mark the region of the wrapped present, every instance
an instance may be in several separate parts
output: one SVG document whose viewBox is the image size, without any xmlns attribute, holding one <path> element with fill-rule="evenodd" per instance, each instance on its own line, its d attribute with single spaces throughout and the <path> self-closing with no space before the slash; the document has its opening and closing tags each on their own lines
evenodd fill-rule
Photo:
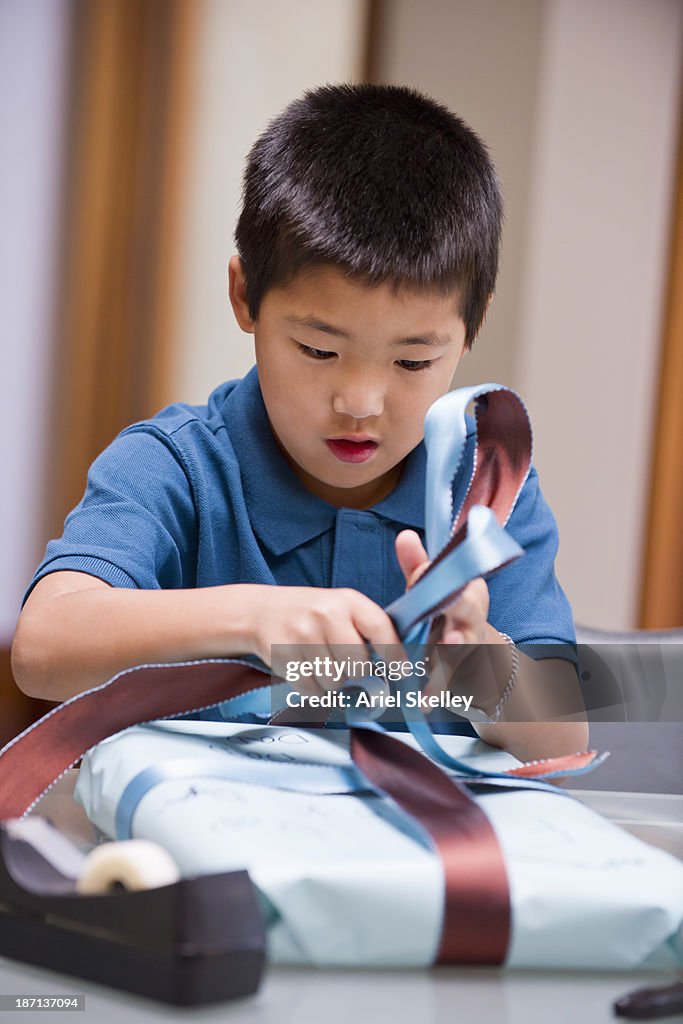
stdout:
<svg viewBox="0 0 683 1024">
<path fill-rule="evenodd" d="M 349 755 L 347 731 L 173 720 L 134 727 L 97 745 L 84 759 L 76 794 L 92 821 L 111 839 L 142 838 L 154 840 L 170 852 L 184 876 L 246 868 L 259 892 L 268 928 L 269 957 L 273 962 L 335 966 L 427 966 L 436 960 L 444 906 L 444 871 L 429 836 L 412 818 L 369 784 Z M 512 912 L 505 966 L 518 968 L 669 969 L 683 966 L 683 864 L 672 856 L 645 843 L 607 821 L 561 789 L 496 787 L 494 778 L 471 778 L 467 785 L 491 823 L 504 854 Z M 466 736 L 440 737 L 450 754 L 474 769 L 502 773 L 518 764 L 512 756 Z M 415 747 L 413 738 L 402 734 L 401 740 Z"/>
</svg>

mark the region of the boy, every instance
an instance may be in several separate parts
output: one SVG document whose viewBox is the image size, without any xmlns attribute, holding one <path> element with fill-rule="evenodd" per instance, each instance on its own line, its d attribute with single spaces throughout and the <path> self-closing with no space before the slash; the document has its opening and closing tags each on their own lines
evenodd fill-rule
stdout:
<svg viewBox="0 0 683 1024">
<path fill-rule="evenodd" d="M 150 420 L 125 430 L 91 466 L 85 498 L 67 519 L 63 538 L 50 542 L 21 614 L 13 647 L 14 678 L 27 694 L 61 701 L 135 664 L 254 653 L 270 665 L 271 644 L 288 645 L 289 659 L 306 658 L 307 644 L 329 652 L 368 641 L 379 650 L 399 640 L 383 608 L 417 577 L 427 559 L 422 545 L 424 486 L 423 420 L 428 407 L 448 389 L 460 359 L 474 341 L 494 290 L 502 214 L 498 182 L 485 147 L 466 125 L 437 103 L 407 88 L 341 85 L 310 91 L 273 121 L 250 152 L 229 280 L 230 302 L 241 329 L 255 336 L 256 366 L 243 380 L 221 385 L 202 408 L 174 405 Z M 557 529 L 532 470 L 508 526 L 528 554 L 489 583 L 475 579 L 444 616 L 441 639 L 457 657 L 461 644 L 487 645 L 498 693 L 510 677 L 512 640 L 564 644 L 574 641 L 571 609 L 553 574 Z M 558 680 L 576 686 L 573 665 L 559 658 L 536 662 L 521 653 L 505 722 L 476 726 L 480 737 L 525 759 L 581 750 L 587 742 L 587 725 L 578 719 L 544 724 L 544 697 Z M 461 665 L 463 680 L 486 686 L 477 651 Z M 321 679 L 308 681 L 309 691 L 331 684 Z"/>
</svg>

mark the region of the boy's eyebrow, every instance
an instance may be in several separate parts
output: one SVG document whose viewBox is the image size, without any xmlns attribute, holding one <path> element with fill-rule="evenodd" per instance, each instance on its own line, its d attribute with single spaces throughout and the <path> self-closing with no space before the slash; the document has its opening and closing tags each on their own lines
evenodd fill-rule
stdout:
<svg viewBox="0 0 683 1024">
<path fill-rule="evenodd" d="M 432 331 L 422 335 L 400 339 L 395 344 L 403 346 L 410 345 L 422 345 L 439 347 L 443 347 L 451 343 L 452 338 L 448 335 L 439 335 Z"/>
<path fill-rule="evenodd" d="M 311 328 L 336 337 L 350 338 L 350 334 L 342 329 L 333 326 L 312 316 L 298 317 L 291 316 L 286 318 L 287 322 L 298 326 L 302 326 Z"/>
<path fill-rule="evenodd" d="M 312 316 L 298 317 L 291 316 L 286 318 L 286 322 L 299 326 L 307 327 L 335 337 L 350 339 L 350 333 Z M 452 338 L 448 335 L 440 335 L 434 332 L 428 332 L 422 335 L 399 339 L 394 343 L 400 346 L 421 345 L 443 347 L 451 343 Z"/>
</svg>

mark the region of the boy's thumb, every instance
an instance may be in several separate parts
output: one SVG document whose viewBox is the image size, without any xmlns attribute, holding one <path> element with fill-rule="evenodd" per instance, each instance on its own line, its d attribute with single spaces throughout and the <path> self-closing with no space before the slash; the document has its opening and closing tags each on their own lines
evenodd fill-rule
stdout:
<svg viewBox="0 0 683 1024">
<path fill-rule="evenodd" d="M 427 567 L 429 563 L 429 559 L 418 534 L 412 530 L 403 530 L 396 538 L 396 552 L 399 565 L 406 579 L 406 584 L 408 588 L 414 584 Z"/>
</svg>

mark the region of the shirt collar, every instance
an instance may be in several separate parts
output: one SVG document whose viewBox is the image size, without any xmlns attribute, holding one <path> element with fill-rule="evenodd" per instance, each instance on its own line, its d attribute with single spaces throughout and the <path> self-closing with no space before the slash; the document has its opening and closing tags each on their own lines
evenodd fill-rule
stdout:
<svg viewBox="0 0 683 1024">
<path fill-rule="evenodd" d="M 273 554 L 280 556 L 334 527 L 337 508 L 306 490 L 286 461 L 275 440 L 263 401 L 256 366 L 228 394 L 221 410 L 239 465 L 249 517 L 254 532 Z M 399 482 L 393 492 L 369 510 L 388 520 L 417 529 L 424 529 L 425 452 L 422 441 L 407 457 Z"/>
</svg>

